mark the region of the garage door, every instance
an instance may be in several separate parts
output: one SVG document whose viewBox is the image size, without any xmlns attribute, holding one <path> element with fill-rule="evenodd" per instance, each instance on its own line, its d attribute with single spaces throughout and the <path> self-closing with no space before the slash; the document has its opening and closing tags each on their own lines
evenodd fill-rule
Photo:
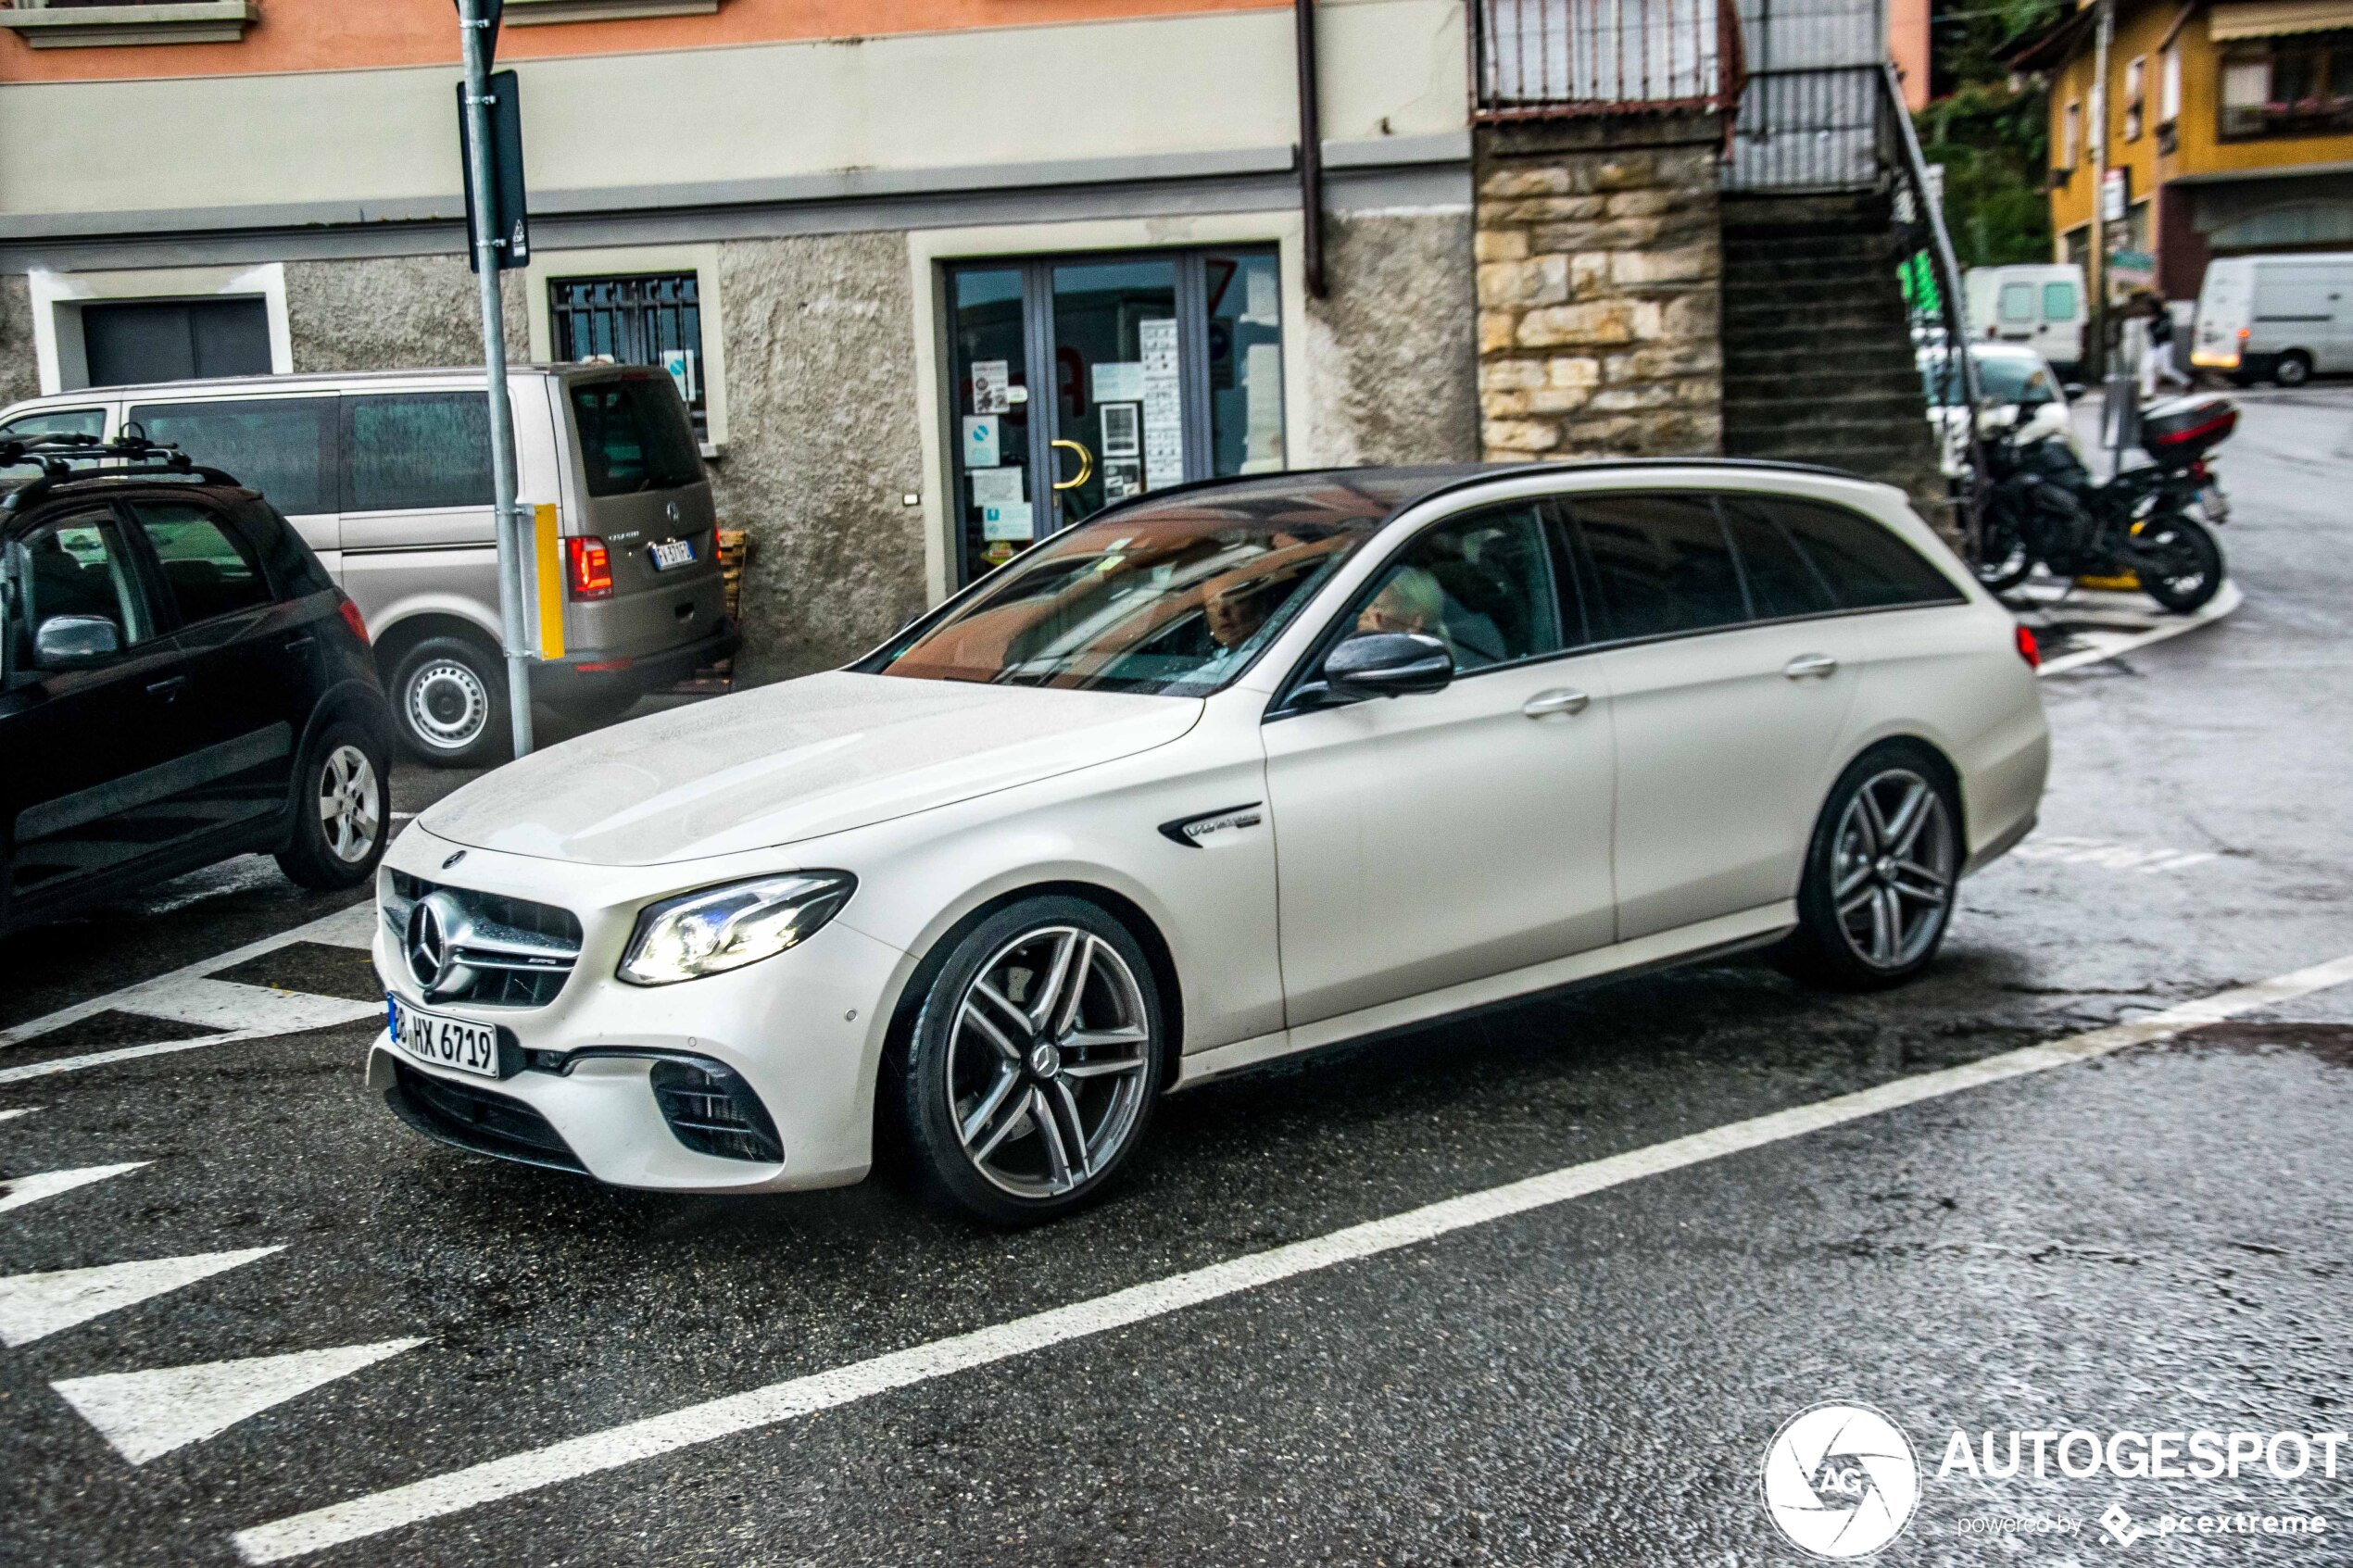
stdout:
<svg viewBox="0 0 2353 1568">
<path fill-rule="evenodd" d="M 271 370 L 266 303 L 256 298 L 94 304 L 82 307 L 82 324 L 90 383 L 100 387 L 193 379 L 270 374 Z"/>
</svg>

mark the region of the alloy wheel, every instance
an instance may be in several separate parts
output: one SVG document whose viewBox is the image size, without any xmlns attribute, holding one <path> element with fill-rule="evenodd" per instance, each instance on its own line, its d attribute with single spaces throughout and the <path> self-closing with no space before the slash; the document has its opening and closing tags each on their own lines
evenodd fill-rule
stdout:
<svg viewBox="0 0 2353 1568">
<path fill-rule="evenodd" d="M 438 750 L 459 752 L 478 741 L 490 717 L 491 700 L 479 674 L 461 661 L 439 658 L 417 669 L 408 683 L 406 707 L 412 732 L 423 742 Z"/>
<path fill-rule="evenodd" d="M 365 753 L 353 745 L 340 745 L 327 757 L 319 778 L 318 803 L 323 839 L 330 852 L 344 863 L 356 865 L 366 859 L 374 847 L 382 824 L 381 795 L 376 772 Z"/>
<path fill-rule="evenodd" d="M 1857 789 L 1840 818 L 1832 857 L 1833 901 L 1841 932 L 1855 957 L 1876 971 L 1896 971 L 1915 962 L 1931 947 L 1949 913 L 1958 855 L 1951 818 L 1940 792 L 1924 777 L 1909 769 L 1891 768 L 1872 775 Z"/>
<path fill-rule="evenodd" d="M 1071 1192 L 1110 1166 L 1139 1126 L 1154 1044 L 1141 988 L 1124 956 L 1102 937 L 1074 925 L 1054 924 L 1024 933 L 1002 945 L 981 965 L 958 1004 L 947 1043 L 947 1105 L 965 1157 L 983 1178 L 1004 1192 L 1025 1198 L 1054 1198 Z"/>
</svg>

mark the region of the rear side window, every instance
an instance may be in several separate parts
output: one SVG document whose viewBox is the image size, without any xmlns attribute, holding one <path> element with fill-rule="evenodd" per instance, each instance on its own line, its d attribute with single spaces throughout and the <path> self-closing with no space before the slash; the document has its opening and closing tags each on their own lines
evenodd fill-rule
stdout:
<svg viewBox="0 0 2353 1568">
<path fill-rule="evenodd" d="M 1738 624 L 1748 618 L 1739 573 L 1711 498 L 1704 494 L 1579 494 L 1567 504 L 1588 571 L 1589 605 L 1598 640 L 1621 641 L 1689 633 Z"/>
<path fill-rule="evenodd" d="M 1999 294 L 1999 314 L 2002 320 L 2014 323 L 2031 323 L 2036 320 L 2034 285 L 2021 282 L 2004 283 Z"/>
<path fill-rule="evenodd" d="M 344 396 L 343 509 L 348 512 L 457 508 L 494 505 L 487 396 L 479 392 Z"/>
<path fill-rule="evenodd" d="M 160 565 L 162 574 L 184 623 L 191 624 L 269 604 L 272 596 L 254 549 L 245 540 L 209 510 L 182 502 L 134 502 L 132 508 Z"/>
<path fill-rule="evenodd" d="M 1760 497 L 1751 504 L 1780 523 L 1831 589 L 1843 609 L 1863 609 L 1958 601 L 1964 596 L 1953 583 L 1911 546 L 1875 521 L 1836 506 L 1788 497 Z"/>
<path fill-rule="evenodd" d="M 683 403 L 669 378 L 634 377 L 573 386 L 571 395 L 589 496 L 603 497 L 684 487 L 703 478 L 699 452 Z"/>
<path fill-rule="evenodd" d="M 176 445 L 195 463 L 221 469 L 265 495 L 283 514 L 296 516 L 334 512 L 338 505 L 334 483 L 335 398 L 321 397 L 210 401 L 134 406 L 127 420 L 140 426 L 149 440 Z"/>
<path fill-rule="evenodd" d="M 1752 496 L 1728 493 L 1718 498 L 1723 521 L 1734 545 L 1750 594 L 1755 616 L 1759 620 L 1774 620 L 1828 613 L 1838 608 L 1829 585 L 1783 529 L 1770 510 L 1755 504 Z"/>
<path fill-rule="evenodd" d="M 84 435 L 94 438 L 103 436 L 106 420 L 104 409 L 94 408 L 47 411 L 26 415 L 0 425 L 0 442 L 54 435 Z M 38 464 L 0 466 L 0 477 L 31 477 L 39 472 Z"/>
<path fill-rule="evenodd" d="M 2077 294 L 2074 282 L 2062 281 L 2045 283 L 2043 290 L 2043 310 L 2045 320 L 2065 322 L 2074 320 L 2077 310 Z"/>
</svg>

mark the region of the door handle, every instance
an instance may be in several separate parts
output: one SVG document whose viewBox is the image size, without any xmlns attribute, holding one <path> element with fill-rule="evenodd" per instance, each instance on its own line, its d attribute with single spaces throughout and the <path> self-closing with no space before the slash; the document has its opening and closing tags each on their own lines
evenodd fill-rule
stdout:
<svg viewBox="0 0 2353 1568">
<path fill-rule="evenodd" d="M 1793 680 L 1800 680 L 1811 677 L 1828 677 L 1838 669 L 1838 660 L 1831 656 L 1819 654 L 1807 654 L 1794 657 L 1786 663 L 1783 669 L 1784 675 Z"/>
<path fill-rule="evenodd" d="M 1085 484 L 1092 473 L 1094 460 L 1091 451 L 1082 444 L 1073 440 L 1057 438 L 1049 444 L 1051 448 L 1066 448 L 1077 453 L 1080 467 L 1076 476 L 1066 481 L 1056 479 L 1051 485 L 1052 489 L 1058 491 L 1071 490 Z"/>
<path fill-rule="evenodd" d="M 145 688 L 148 695 L 167 702 L 174 700 L 181 691 L 187 684 L 187 676 L 171 677 L 147 684 Z"/>
<path fill-rule="evenodd" d="M 1558 689 L 1539 694 L 1523 704 L 1522 714 L 1531 718 L 1540 718 L 1556 713 L 1576 714 L 1590 706 L 1591 696 L 1585 692 L 1567 689 Z"/>
</svg>

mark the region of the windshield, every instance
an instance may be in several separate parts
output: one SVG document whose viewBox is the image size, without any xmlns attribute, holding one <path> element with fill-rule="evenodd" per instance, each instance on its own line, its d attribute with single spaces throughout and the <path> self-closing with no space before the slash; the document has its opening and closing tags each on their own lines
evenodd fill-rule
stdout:
<svg viewBox="0 0 2353 1568">
<path fill-rule="evenodd" d="M 2016 354 L 1982 355 L 1972 356 L 1982 399 L 1992 404 L 2034 406 L 2057 399 L 2057 391 L 2040 358 Z M 1921 356 L 1920 366 L 1925 394 L 1932 407 L 1953 407 L 1963 401 L 1957 365 L 1948 355 Z"/>
<path fill-rule="evenodd" d="M 1011 563 L 945 619 L 910 633 L 858 668 L 895 676 L 1193 696 L 1212 693 L 1237 676 L 1299 611 L 1339 564 L 1378 527 L 1396 498 L 1349 476 L 1249 483 L 1130 508 L 1071 530 Z"/>
</svg>

